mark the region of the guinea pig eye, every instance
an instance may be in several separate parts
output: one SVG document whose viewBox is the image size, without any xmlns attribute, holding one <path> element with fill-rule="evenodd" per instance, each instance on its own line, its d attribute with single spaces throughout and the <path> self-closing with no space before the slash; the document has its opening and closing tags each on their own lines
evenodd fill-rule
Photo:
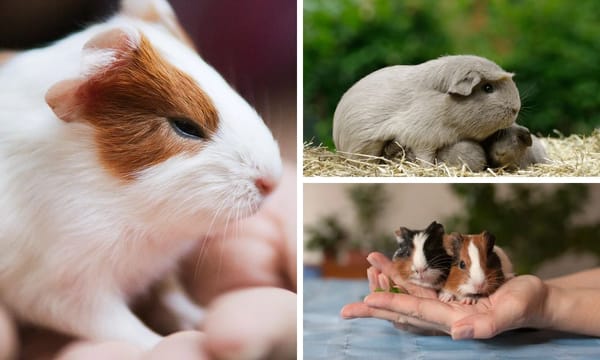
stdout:
<svg viewBox="0 0 600 360">
<path fill-rule="evenodd" d="M 466 266 L 465 262 L 461 260 L 459 264 L 459 268 L 464 270 L 466 267 Z"/>
<path fill-rule="evenodd" d="M 482 88 L 484 92 L 488 93 L 492 93 L 494 92 L 494 88 L 492 84 L 488 83 L 485 83 Z"/>
<path fill-rule="evenodd" d="M 192 139 L 200 139 L 205 138 L 204 132 L 200 126 L 196 123 L 189 119 L 176 117 L 171 117 L 173 118 L 168 118 L 168 120 L 175 133 L 182 137 Z"/>
</svg>

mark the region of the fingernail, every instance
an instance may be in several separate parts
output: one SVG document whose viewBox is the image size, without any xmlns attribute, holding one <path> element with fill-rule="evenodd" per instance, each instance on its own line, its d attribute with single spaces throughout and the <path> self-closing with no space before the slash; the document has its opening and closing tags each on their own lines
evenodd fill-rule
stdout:
<svg viewBox="0 0 600 360">
<path fill-rule="evenodd" d="M 368 255 L 366 259 L 371 265 L 376 267 L 380 264 L 374 258 L 373 253 L 372 253 Z"/>
<path fill-rule="evenodd" d="M 474 330 L 472 326 L 468 325 L 467 325 L 460 327 L 452 331 L 452 338 L 455 340 L 468 339 L 472 339 L 474 334 Z"/>
</svg>

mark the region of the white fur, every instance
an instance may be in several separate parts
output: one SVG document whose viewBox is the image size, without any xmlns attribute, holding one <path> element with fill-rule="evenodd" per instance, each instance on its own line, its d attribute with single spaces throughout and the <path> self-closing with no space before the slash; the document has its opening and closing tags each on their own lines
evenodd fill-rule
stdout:
<svg viewBox="0 0 600 360">
<path fill-rule="evenodd" d="M 234 221 L 255 211 L 264 199 L 253 182 L 258 177 L 278 178 L 282 170 L 277 144 L 257 113 L 208 65 L 190 49 L 158 26 L 123 16 L 116 16 L 104 23 L 92 26 L 45 48 L 24 52 L 0 69 L 0 207 L 0 299 L 17 317 L 72 334 L 93 339 L 114 339 L 130 341 L 149 347 L 161 339 L 144 326 L 127 308 L 126 301 L 174 267 L 179 258 L 191 249 L 196 241 L 211 233 L 233 225 Z M 115 27 L 138 28 L 168 61 L 192 77 L 212 100 L 219 113 L 220 125 L 210 144 L 197 156 L 180 155 L 145 170 L 130 184 L 110 176 L 99 164 L 93 143 L 93 130 L 84 123 L 66 123 L 56 118 L 44 100 L 45 91 L 58 81 L 76 77 L 93 66 L 86 63 L 81 67 L 82 46 L 94 35 Z M 100 64 L 109 60 L 106 54 L 92 54 Z"/>
<path fill-rule="evenodd" d="M 408 279 L 413 283 L 417 285 L 429 288 L 435 288 L 441 285 L 436 283 L 441 274 L 440 270 L 430 267 L 427 261 L 424 251 L 424 245 L 428 238 L 428 235 L 424 232 L 419 232 L 414 236 L 413 240 L 414 252 L 412 257 L 411 274 Z M 420 270 L 421 274 L 418 274 Z"/>
<path fill-rule="evenodd" d="M 421 232 L 415 235 L 413 239 L 414 250 L 412 267 L 413 271 L 425 269 L 427 267 L 427 263 L 424 251 L 424 244 L 427 239 L 427 233 Z"/>
<path fill-rule="evenodd" d="M 483 284 L 485 281 L 485 274 L 480 261 L 479 255 L 479 251 L 472 241 L 470 242 L 467 249 L 471 264 L 468 270 L 469 278 L 465 284 L 460 284 L 459 289 L 461 294 L 473 294 L 478 293 L 476 286 Z"/>
<path fill-rule="evenodd" d="M 443 57 L 413 66 L 391 66 L 376 71 L 361 79 L 344 94 L 335 111 L 333 125 L 333 137 L 337 150 L 346 152 L 380 156 L 385 143 L 394 140 L 411 150 L 416 158 L 432 163 L 437 150 L 460 141 L 469 139 L 480 141 L 498 130 L 514 123 L 520 104 L 519 94 L 510 74 L 505 72 L 496 64 L 484 58 L 475 56 L 462 55 Z M 464 85 L 463 79 L 472 80 L 473 92 L 467 96 L 453 94 L 455 84 Z M 497 81 L 497 90 L 491 94 L 484 94 L 478 86 L 489 81 Z"/>
</svg>

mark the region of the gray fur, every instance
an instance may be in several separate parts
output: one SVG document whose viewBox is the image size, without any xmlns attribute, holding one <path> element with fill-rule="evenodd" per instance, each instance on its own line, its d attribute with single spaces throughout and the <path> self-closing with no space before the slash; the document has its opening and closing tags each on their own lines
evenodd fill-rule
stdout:
<svg viewBox="0 0 600 360">
<path fill-rule="evenodd" d="M 446 146 L 439 150 L 437 154 L 438 162 L 442 162 L 449 166 L 459 166 L 466 165 L 471 171 L 476 172 L 484 170 L 486 166 L 486 155 L 482 146 L 477 142 L 469 140 L 464 140 L 452 145 Z"/>
<path fill-rule="evenodd" d="M 523 169 L 533 164 L 540 163 L 548 163 L 548 158 L 544 146 L 538 138 L 530 133 L 526 127 L 515 124 L 507 129 L 499 130 L 483 142 L 488 161 L 490 167 L 498 168 L 503 167 L 509 170 Z"/>
<path fill-rule="evenodd" d="M 344 94 L 335 111 L 333 126 L 333 139 L 339 151 L 380 156 L 385 145 L 394 140 L 410 148 L 414 153 L 415 157 L 433 163 L 437 150 L 465 139 L 481 141 L 499 129 L 508 127 L 513 124 L 520 108 L 520 101 L 518 91 L 512 79 L 513 74 L 506 72 L 493 62 L 477 56 L 461 55 L 443 57 L 413 66 L 400 65 L 383 68 L 368 75 L 356 83 Z M 482 90 L 485 83 L 491 83 L 496 90 L 490 94 Z"/>
</svg>

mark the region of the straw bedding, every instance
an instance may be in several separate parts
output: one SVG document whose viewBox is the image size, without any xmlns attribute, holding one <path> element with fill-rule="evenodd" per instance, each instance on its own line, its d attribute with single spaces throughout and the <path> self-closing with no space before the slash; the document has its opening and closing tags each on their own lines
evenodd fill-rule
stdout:
<svg viewBox="0 0 600 360">
<path fill-rule="evenodd" d="M 383 158 L 361 155 L 356 155 L 351 158 L 347 154 L 333 152 L 322 146 L 315 146 L 311 143 L 304 143 L 303 174 L 308 177 L 316 176 L 331 177 L 438 177 L 442 176 L 457 177 L 486 177 L 509 176 L 536 177 L 557 177 L 574 176 L 579 177 L 600 176 L 600 129 L 596 129 L 590 136 L 573 135 L 561 138 L 542 138 L 550 160 L 549 164 L 538 164 L 517 171 L 509 172 L 502 169 L 487 169 L 481 172 L 471 172 L 467 167 L 449 167 L 444 164 L 434 164 L 428 167 L 413 163 L 400 159 L 392 161 Z"/>
</svg>

